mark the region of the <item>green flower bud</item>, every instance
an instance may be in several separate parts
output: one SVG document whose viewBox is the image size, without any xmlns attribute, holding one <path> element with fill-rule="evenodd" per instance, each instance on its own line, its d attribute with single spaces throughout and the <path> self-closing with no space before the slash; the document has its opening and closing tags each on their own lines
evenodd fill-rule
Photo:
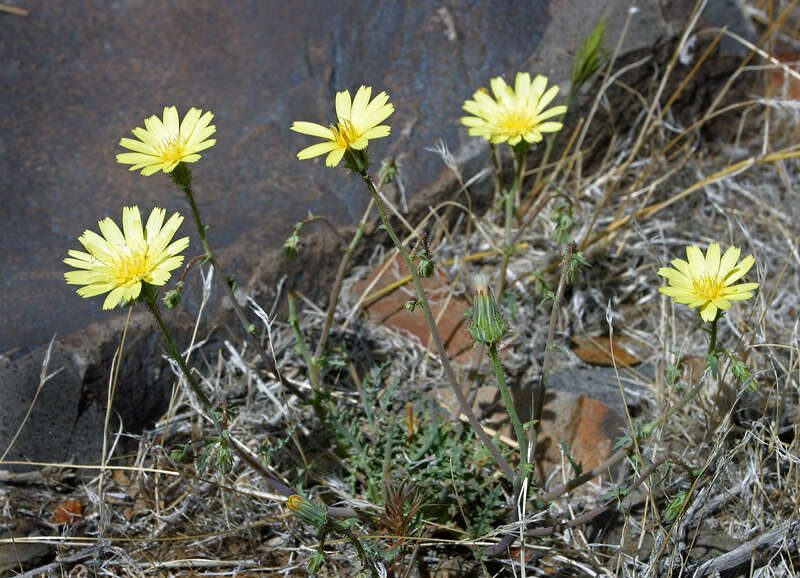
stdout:
<svg viewBox="0 0 800 578">
<path fill-rule="evenodd" d="M 434 264 L 433 260 L 427 257 L 421 257 L 417 267 L 417 271 L 420 276 L 424 278 L 428 278 L 433 274 L 434 270 Z"/>
<path fill-rule="evenodd" d="M 181 290 L 183 286 L 183 282 L 179 281 L 176 285 L 175 289 L 167 291 L 162 300 L 165 306 L 170 310 L 175 308 L 179 303 L 181 299 Z"/>
<path fill-rule="evenodd" d="M 497 344 L 507 331 L 507 327 L 500 315 L 496 302 L 489 286 L 489 280 L 486 275 L 480 274 L 473 277 L 473 283 L 475 294 L 472 308 L 473 312 L 472 321 L 468 330 L 475 341 L 489 345 Z"/>
<path fill-rule="evenodd" d="M 300 238 L 296 229 L 286 240 L 283 245 L 285 259 L 292 260 L 297 257 L 299 251 L 300 245 Z"/>
</svg>

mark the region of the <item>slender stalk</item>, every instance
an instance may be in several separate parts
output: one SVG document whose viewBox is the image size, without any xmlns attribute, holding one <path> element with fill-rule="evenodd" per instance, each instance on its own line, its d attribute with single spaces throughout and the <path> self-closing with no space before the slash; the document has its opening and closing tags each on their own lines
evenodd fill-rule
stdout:
<svg viewBox="0 0 800 578">
<path fill-rule="evenodd" d="M 202 221 L 196 204 L 191 186 L 192 175 L 188 166 L 183 163 L 179 163 L 170 175 L 177 186 L 184 192 L 189 203 L 198 232 L 208 260 L 214 267 L 218 274 L 217 276 L 223 287 L 245 331 L 247 338 L 258 353 L 270 372 L 274 374 L 282 386 L 301 399 L 306 399 L 305 394 L 291 383 L 284 379 L 270 356 L 264 349 L 249 329 L 250 325 L 244 311 L 237 301 L 232 288 L 224 272 L 220 267 L 207 239 L 206 232 L 207 227 Z"/>
<path fill-rule="evenodd" d="M 475 416 L 463 392 L 460 387 L 438 330 L 437 325 L 430 309 L 424 289 L 411 257 L 396 234 L 390 222 L 379 193 L 365 168 L 358 171 L 367 186 L 379 212 L 384 226 L 398 251 L 403 258 L 411 274 L 415 289 L 433 340 L 451 386 L 457 399 L 473 428 L 483 444 L 493 457 L 500 468 L 509 480 L 515 480 L 514 471 L 484 430 Z"/>
<path fill-rule="evenodd" d="M 319 358 L 312 355 L 306 344 L 298 323 L 295 298 L 295 292 L 291 289 L 288 293 L 289 316 L 288 321 L 295 335 L 298 350 L 304 359 L 308 368 L 312 391 L 312 405 L 320 422 L 324 422 L 326 412 L 321 403 L 320 393 L 319 388 L 321 364 Z"/>
<path fill-rule="evenodd" d="M 160 312 L 157 301 L 157 296 L 154 291 L 153 294 L 144 300 L 156 321 L 167 343 L 167 353 L 179 366 L 190 388 L 208 412 L 214 411 L 214 406 L 197 383 L 179 352 L 165 324 Z M 233 449 L 241 459 L 262 476 L 268 485 L 274 490 L 282 495 L 287 497 L 298 493 L 278 479 L 254 457 L 250 453 L 244 446 L 231 435 L 227 435 L 227 439 Z M 348 518 L 357 517 L 358 513 L 351 508 L 335 507 L 328 507 L 328 512 L 331 516 L 339 518 Z M 215 424 L 219 430 L 219 424 Z"/>
<path fill-rule="evenodd" d="M 490 344 L 488 348 L 489 356 L 492 361 L 499 388 L 511 420 L 519 444 L 520 452 L 520 485 L 522 480 L 527 477 L 528 469 L 528 456 L 527 439 L 526 434 L 517 412 L 508 387 L 505 380 L 504 371 L 499 359 L 496 344 Z"/>
<path fill-rule="evenodd" d="M 528 149 L 526 141 L 522 141 L 514 148 L 516 167 L 515 176 L 511 190 L 507 191 L 505 195 L 504 252 L 498 294 L 498 300 L 502 301 L 507 282 L 506 278 L 508 263 L 513 250 L 514 245 L 512 241 L 511 230 L 513 222 L 515 202 L 518 194 L 521 189 L 524 171 L 525 159 Z"/>
<path fill-rule="evenodd" d="M 315 359 L 319 359 L 324 350 L 332 323 L 342 284 L 349 260 L 353 252 L 363 236 L 371 212 L 375 201 L 371 199 L 360 221 L 356 231 L 340 262 L 332 290 L 331 290 L 325 323 L 313 356 Z"/>
<path fill-rule="evenodd" d="M 712 354 L 716 352 L 717 346 L 717 325 L 719 317 L 719 312 L 716 317 L 711 323 L 710 336 L 710 340 L 708 350 L 708 354 Z"/>
<path fill-rule="evenodd" d="M 161 315 L 156 299 L 146 299 L 145 302 L 156 321 L 167 343 L 167 353 L 179 366 L 187 382 L 192 390 L 204 407 L 209 412 L 213 410 L 213 405 L 209 399 L 196 382 L 179 351 L 166 326 Z"/>
<path fill-rule="evenodd" d="M 505 187 L 503 175 L 502 170 L 502 165 L 500 160 L 498 151 L 494 143 L 490 143 L 491 156 L 495 170 L 496 182 L 497 190 L 496 188 L 496 193 L 503 190 Z"/>
<path fill-rule="evenodd" d="M 560 302 L 566 284 L 569 265 L 572 254 L 576 247 L 574 243 L 570 243 L 563 257 L 561 273 L 559 283 L 553 303 L 541 374 L 540 384 L 536 396 L 532 398 L 531 415 L 536 424 L 529 429 L 530 440 L 528 446 L 531 452 L 535 455 L 538 433 L 540 427 L 546 391 L 549 379 L 551 360 L 552 347 Z"/>
</svg>

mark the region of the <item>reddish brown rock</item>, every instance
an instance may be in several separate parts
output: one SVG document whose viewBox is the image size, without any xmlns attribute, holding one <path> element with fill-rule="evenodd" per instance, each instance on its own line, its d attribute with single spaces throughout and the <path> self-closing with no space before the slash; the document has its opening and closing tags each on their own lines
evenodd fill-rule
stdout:
<svg viewBox="0 0 800 578">
<path fill-rule="evenodd" d="M 409 271 L 399 254 L 392 264 L 384 270 L 385 263 L 377 268 L 368 278 L 353 285 L 352 292 L 359 296 L 377 279 L 365 300 L 365 309 L 374 323 L 396 330 L 405 332 L 417 338 L 426 347 L 430 341 L 430 333 L 421 308 L 410 313 L 404 306 L 407 301 L 414 299 L 413 285 L 410 281 L 377 299 L 369 299 L 373 295 L 384 290 L 409 276 Z M 439 332 L 448 352 L 453 359 L 463 363 L 472 359 L 473 341 L 467 330 L 468 323 L 464 316 L 466 309 L 471 305 L 464 295 L 452 295 L 447 278 L 442 273 L 438 272 L 431 277 L 422 281 L 434 316 L 438 321 Z"/>
<path fill-rule="evenodd" d="M 581 335 L 572 336 L 574 353 L 583 361 L 590 364 L 610 366 L 615 364 L 620 367 L 627 367 L 638 364 L 642 361 L 629 351 L 629 341 L 623 337 L 617 337 L 611 340 L 608 335 L 593 337 Z"/>
</svg>

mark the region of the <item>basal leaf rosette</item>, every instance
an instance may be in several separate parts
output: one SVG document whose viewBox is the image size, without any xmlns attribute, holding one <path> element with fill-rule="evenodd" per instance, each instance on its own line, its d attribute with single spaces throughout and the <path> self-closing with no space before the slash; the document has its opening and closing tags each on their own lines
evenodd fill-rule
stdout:
<svg viewBox="0 0 800 578">
<path fill-rule="evenodd" d="M 68 250 L 69 258 L 64 259 L 64 263 L 76 269 L 65 273 L 66 283 L 81 286 L 76 293 L 86 298 L 108 293 L 103 305 L 104 310 L 135 301 L 141 295 L 143 282 L 155 286 L 163 286 L 170 278 L 171 272 L 182 265 L 184 257 L 179 254 L 189 246 L 189 237 L 171 241 L 184 218 L 176 212 L 164 223 L 166 211 L 160 208 L 153 209 L 144 228 L 138 207 L 123 207 L 122 231 L 110 217 L 98 222 L 101 235 L 87 229 L 78 239 L 87 251 Z"/>
<path fill-rule="evenodd" d="M 181 162 L 195 162 L 201 158 L 200 152 L 209 148 L 215 144 L 216 140 L 208 138 L 215 133 L 216 127 L 210 123 L 214 115 L 209 111 L 204 113 L 196 108 L 191 108 L 180 122 L 176 106 L 164 107 L 163 118 L 154 115 L 144 120 L 145 128 L 137 127 L 131 131 L 139 139 L 121 138 L 119 145 L 134 152 L 119 153 L 116 157 L 119 163 L 132 165 L 129 169 L 133 171 L 141 169 L 141 173 L 146 176 L 152 175 L 160 170 L 169 174 Z"/>
<path fill-rule="evenodd" d="M 731 308 L 731 301 L 750 299 L 753 295 L 752 291 L 758 288 L 758 282 L 734 284 L 750 270 L 755 262 L 753 256 L 748 256 L 739 261 L 741 250 L 735 247 L 729 247 L 721 257 L 720 243 L 711 243 L 705 255 L 697 245 L 686 246 L 687 260 L 675 258 L 670 263 L 674 268 L 663 267 L 658 270 L 658 274 L 666 278 L 669 282 L 668 286 L 659 288 L 660 292 L 671 297 L 678 303 L 685 304 L 692 308 L 700 308 L 700 314 L 703 320 L 711 322 L 717 318 L 718 311 Z"/>
<path fill-rule="evenodd" d="M 523 140 L 530 144 L 543 140 L 543 133 L 556 132 L 562 128 L 562 122 L 547 120 L 566 113 L 567 107 L 563 105 L 547 108 L 559 91 L 559 87 L 555 85 L 547 89 L 548 78 L 538 74 L 532 81 L 529 72 L 517 72 L 514 87 L 509 86 L 501 76 L 491 80 L 490 84 L 494 97 L 484 89 L 480 89 L 474 93 L 472 100 L 466 100 L 462 108 L 472 116 L 461 117 L 461 122 L 469 128 L 469 135 L 482 137 L 494 144 L 506 142 L 513 147 Z"/>
<path fill-rule="evenodd" d="M 394 106 L 388 102 L 389 96 L 385 91 L 371 99 L 372 87 L 361 86 L 352 100 L 348 90 L 338 92 L 335 98 L 336 124 L 331 123 L 328 127 L 311 122 L 295 121 L 290 128 L 299 133 L 322 138 L 324 141 L 305 148 L 297 153 L 297 158 L 303 160 L 326 154 L 326 166 L 333 167 L 338 165 L 347 151 L 360 151 L 366 148 L 369 140 L 388 136 L 391 130 L 391 126 L 380 124 L 394 112 Z"/>
</svg>

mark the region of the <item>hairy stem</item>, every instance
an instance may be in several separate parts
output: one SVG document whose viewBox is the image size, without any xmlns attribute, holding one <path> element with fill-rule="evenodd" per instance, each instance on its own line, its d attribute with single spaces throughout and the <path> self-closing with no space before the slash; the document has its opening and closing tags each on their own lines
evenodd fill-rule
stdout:
<svg viewBox="0 0 800 578">
<path fill-rule="evenodd" d="M 170 174 L 175 183 L 185 194 L 190 205 L 195 223 L 208 260 L 214 267 L 217 272 L 217 276 L 223 287 L 235 312 L 241 323 L 247 338 L 255 349 L 270 372 L 274 374 L 283 387 L 301 399 L 306 399 L 305 394 L 292 384 L 283 378 L 272 359 L 250 331 L 250 326 L 244 311 L 237 300 L 225 273 L 220 267 L 207 239 L 206 232 L 207 226 L 203 223 L 196 204 L 191 186 L 192 175 L 188 166 L 180 162 Z"/>
<path fill-rule="evenodd" d="M 504 371 L 499 359 L 496 344 L 490 344 L 488 348 L 488 352 L 493 364 L 495 374 L 501 394 L 508 411 L 519 444 L 520 452 L 520 486 L 522 480 L 527 477 L 528 471 L 528 456 L 527 439 L 526 434 L 517 412 L 508 387 L 505 380 Z"/>
<path fill-rule="evenodd" d="M 145 302 L 156 321 L 167 343 L 167 353 L 178 365 L 190 388 L 208 412 L 214 411 L 214 406 L 197 383 L 179 352 L 163 320 L 154 294 L 153 298 L 146 299 Z M 237 440 L 230 434 L 227 439 L 234 450 L 243 462 L 247 463 L 251 468 L 262 476 L 267 484 L 275 491 L 287 497 L 298 493 L 293 489 L 285 484 L 276 477 L 265 467 Z M 358 513 L 351 508 L 329 507 L 327 512 L 332 516 L 338 518 L 348 518 L 357 517 Z M 221 436 L 220 426 L 216 423 L 218 430 Z"/>
<path fill-rule="evenodd" d="M 521 189 L 526 155 L 529 148 L 521 143 L 514 148 L 516 165 L 515 176 L 511 190 L 505 192 L 504 252 L 498 294 L 498 300 L 502 301 L 507 282 L 507 271 L 508 263 L 514 247 L 511 235 L 516 197 Z"/>
<path fill-rule="evenodd" d="M 412 276 L 413 283 L 434 343 L 449 382 L 457 399 L 473 428 L 483 444 L 493 457 L 500 468 L 509 480 L 515 480 L 514 471 L 484 430 L 475 416 L 465 396 L 460 387 L 454 371 L 449 361 L 448 355 L 441 338 L 418 273 L 409 254 L 396 234 L 390 222 L 379 193 L 367 172 L 364 168 L 360 173 L 379 211 L 384 226 L 398 251 L 404 260 Z"/>
<path fill-rule="evenodd" d="M 561 298 L 566 284 L 571 256 L 576 247 L 574 243 L 570 243 L 563 256 L 561 273 L 557 290 L 554 297 L 545 349 L 544 358 L 541 373 L 541 378 L 537 394 L 532 398 L 531 417 L 535 424 L 529 430 L 530 439 L 528 446 L 535 456 L 537 438 L 541 420 L 550 371 L 552 351 L 555 329 Z"/>
<path fill-rule="evenodd" d="M 363 236 L 371 212 L 374 204 L 372 198 L 363 214 L 356 231 L 340 262 L 339 266 L 333 286 L 331 290 L 325 323 L 313 356 L 315 359 L 319 359 L 324 350 L 332 323 L 342 284 L 349 260 L 353 252 Z"/>
<path fill-rule="evenodd" d="M 288 298 L 289 316 L 288 321 L 294 333 L 298 350 L 304 359 L 308 367 L 309 374 L 312 390 L 312 398 L 311 402 L 317 417 L 321 423 L 325 420 L 326 412 L 322 405 L 319 386 L 321 369 L 320 364 L 320 360 L 312 355 L 306 344 L 298 323 L 295 298 L 295 292 L 291 289 L 288 293 Z"/>
</svg>

